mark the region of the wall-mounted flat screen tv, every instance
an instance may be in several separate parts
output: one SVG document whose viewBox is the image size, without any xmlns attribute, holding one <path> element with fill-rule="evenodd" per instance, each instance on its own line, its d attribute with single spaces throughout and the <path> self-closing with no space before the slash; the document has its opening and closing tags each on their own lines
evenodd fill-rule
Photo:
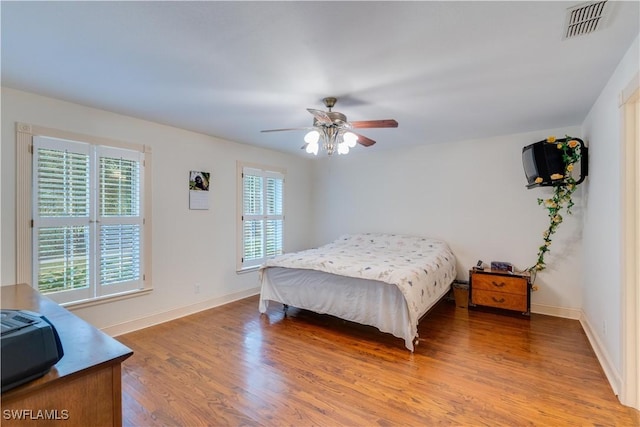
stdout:
<svg viewBox="0 0 640 427">
<path fill-rule="evenodd" d="M 522 148 L 522 158 L 524 171 L 527 181 L 527 188 L 532 188 L 542 186 L 548 186 L 565 185 L 564 180 L 552 180 L 551 176 L 555 174 L 564 175 L 566 167 L 565 161 L 563 158 L 563 151 L 557 148 L 557 143 L 566 142 L 567 138 L 556 140 L 556 143 L 550 143 L 545 140 L 534 143 Z M 580 169 L 580 177 L 576 180 L 576 184 L 583 182 L 587 175 L 588 171 L 588 150 L 581 139 L 577 138 L 570 138 L 579 142 L 575 149 L 581 150 Z M 542 182 L 536 182 L 537 178 L 541 178 Z"/>
</svg>

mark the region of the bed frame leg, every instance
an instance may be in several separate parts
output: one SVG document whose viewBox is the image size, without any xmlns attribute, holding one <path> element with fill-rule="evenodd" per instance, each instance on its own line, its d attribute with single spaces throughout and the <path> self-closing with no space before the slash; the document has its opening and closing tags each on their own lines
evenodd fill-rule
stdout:
<svg viewBox="0 0 640 427">
<path fill-rule="evenodd" d="M 414 347 L 418 345 L 419 343 L 419 334 L 416 334 L 415 338 L 414 339 Z"/>
<path fill-rule="evenodd" d="M 283 304 L 283 312 L 286 317 L 287 311 L 289 307 L 287 304 Z"/>
</svg>

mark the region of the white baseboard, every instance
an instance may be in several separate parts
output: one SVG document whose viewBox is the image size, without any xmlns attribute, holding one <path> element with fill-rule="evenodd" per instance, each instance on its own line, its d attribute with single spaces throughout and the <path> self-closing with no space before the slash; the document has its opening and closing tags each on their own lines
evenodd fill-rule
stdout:
<svg viewBox="0 0 640 427">
<path fill-rule="evenodd" d="M 102 328 L 101 330 L 107 334 L 113 337 L 162 323 L 212 308 L 233 302 L 251 296 L 259 294 L 261 288 L 257 287 L 243 291 L 204 301 L 194 304 L 173 309 L 165 312 L 157 313 L 122 323 Z M 256 304 L 256 313 L 258 308 Z"/>
<path fill-rule="evenodd" d="M 576 309 L 560 307 L 537 304 L 531 304 L 531 312 L 534 313 L 548 315 L 550 316 L 566 318 L 575 320 L 579 320 L 582 316 L 582 312 L 580 309 Z"/>
<path fill-rule="evenodd" d="M 582 313 L 579 320 L 583 328 L 601 366 L 609 383 L 612 388 L 615 395 L 618 397 L 621 389 L 622 381 L 621 374 L 617 372 L 605 347 L 601 342 L 597 334 L 585 315 Z"/>
</svg>

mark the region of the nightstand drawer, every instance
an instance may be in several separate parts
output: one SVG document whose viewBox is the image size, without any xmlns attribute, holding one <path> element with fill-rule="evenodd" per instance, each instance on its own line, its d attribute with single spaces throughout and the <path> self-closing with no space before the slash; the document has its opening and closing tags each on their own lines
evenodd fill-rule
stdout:
<svg viewBox="0 0 640 427">
<path fill-rule="evenodd" d="M 526 296 L 528 289 L 528 282 L 526 278 L 505 276 L 493 274 L 484 274 L 478 273 L 473 275 L 473 286 L 474 292 L 480 290 L 495 291 L 503 293 L 508 293 Z"/>
<path fill-rule="evenodd" d="M 492 291 L 476 288 L 476 279 L 479 277 L 475 275 L 473 284 L 472 303 L 474 304 L 499 308 L 524 312 L 528 312 L 527 305 L 527 294 L 517 294 Z"/>
</svg>

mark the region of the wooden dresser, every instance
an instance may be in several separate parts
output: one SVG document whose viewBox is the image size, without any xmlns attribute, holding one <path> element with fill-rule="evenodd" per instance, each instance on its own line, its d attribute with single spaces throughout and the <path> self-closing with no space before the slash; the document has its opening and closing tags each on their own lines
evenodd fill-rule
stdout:
<svg viewBox="0 0 640 427">
<path fill-rule="evenodd" d="M 55 327 L 60 337 L 64 353 L 63 358 L 44 376 L 7 391 L 1 394 L 2 426 L 18 425 L 23 426 L 118 426 L 122 425 L 121 363 L 133 354 L 130 349 L 42 295 L 26 284 L 1 287 L 1 309 L 17 309 L 33 311 L 45 316 Z"/>
<path fill-rule="evenodd" d="M 478 270 L 472 269 L 469 274 L 470 292 L 470 306 L 475 306 L 488 307 L 518 312 L 526 316 L 530 316 L 530 303 L 531 281 L 529 273 L 510 273 L 502 271 L 497 271 L 489 269 L 483 270 Z"/>
</svg>

